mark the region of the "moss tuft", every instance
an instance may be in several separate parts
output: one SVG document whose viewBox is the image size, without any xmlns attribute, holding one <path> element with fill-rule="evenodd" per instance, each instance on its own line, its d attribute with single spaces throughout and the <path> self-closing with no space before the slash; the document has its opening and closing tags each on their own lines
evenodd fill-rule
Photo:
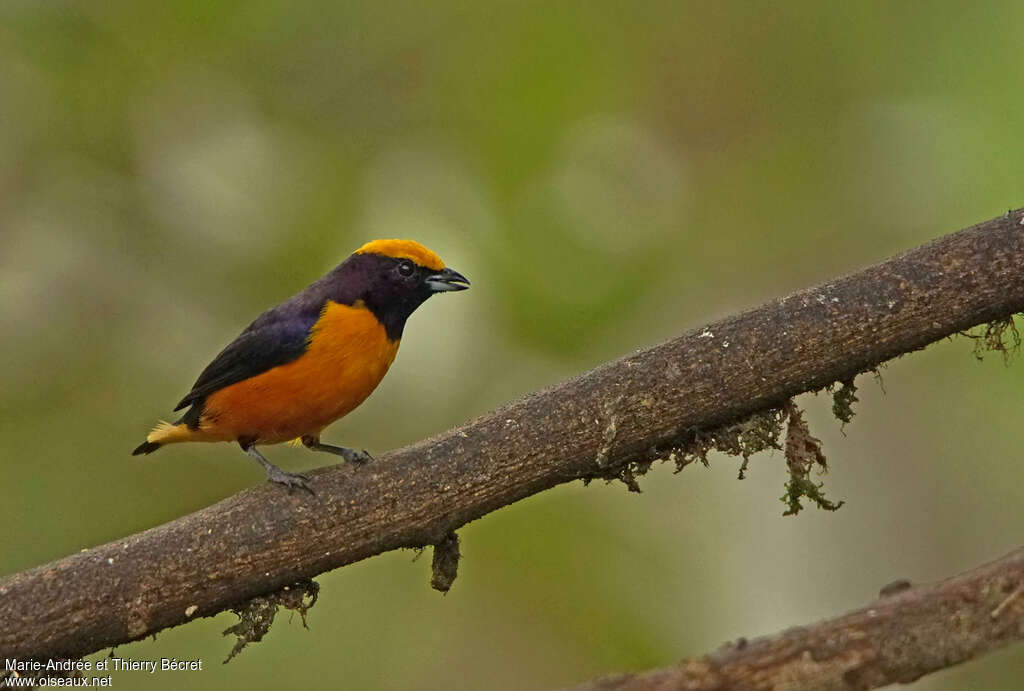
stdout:
<svg viewBox="0 0 1024 691">
<path fill-rule="evenodd" d="M 859 400 L 856 394 L 857 388 L 853 377 L 840 383 L 840 388 L 832 391 L 833 403 L 832 407 L 833 415 L 840 421 L 843 426 L 850 423 L 854 415 L 853 404 Z"/>
<path fill-rule="evenodd" d="M 226 664 L 250 643 L 259 642 L 270 629 L 279 607 L 300 612 L 303 626 L 307 629 L 306 614 L 316 603 L 320 585 L 311 580 L 305 580 L 285 587 L 273 593 L 253 598 L 232 610 L 239 618 L 239 622 L 223 632 L 224 636 L 231 634 L 237 637 L 236 643 L 224 662 Z"/>
<path fill-rule="evenodd" d="M 785 448 L 785 454 L 790 478 L 785 487 L 786 491 L 781 499 L 788 507 L 783 515 L 796 515 L 803 507 L 801 500 L 805 498 L 814 502 L 818 508 L 830 511 L 836 511 L 844 502 L 833 503 L 825 497 L 822 491 L 823 483 L 814 483 L 810 478 L 810 474 L 816 467 L 823 473 L 827 471 L 827 460 L 821 447 L 821 441 L 812 435 L 799 407 L 791 400 L 784 407 L 788 420 Z"/>
<path fill-rule="evenodd" d="M 1021 345 L 1021 336 L 1015 322 L 1014 315 L 1010 315 L 985 324 L 984 329 L 980 334 L 964 333 L 968 337 L 974 339 L 974 355 L 979 361 L 983 360 L 986 353 L 991 352 L 1001 353 L 1005 364 L 1009 364 L 1014 356 L 1018 353 Z"/>
<path fill-rule="evenodd" d="M 784 405 L 756 413 L 741 421 L 707 430 L 691 430 L 684 434 L 679 442 L 669 447 L 652 449 L 648 458 L 617 466 L 601 468 L 592 475 L 583 478 L 585 484 L 598 477 L 610 481 L 621 481 L 630 491 L 640 492 L 638 477 L 646 473 L 656 459 L 675 464 L 675 473 L 696 462 L 709 466 L 708 455 L 712 450 L 742 459 L 738 475 L 743 480 L 752 454 L 767 450 L 784 450 L 790 476 L 783 499 L 788 507 L 783 515 L 793 515 L 803 508 L 800 500 L 809 499 L 820 508 L 831 511 L 838 509 L 844 502 L 834 503 L 826 499 L 822 491 L 822 484 L 811 481 L 810 474 L 816 468 L 823 472 L 827 469 L 827 462 L 818 439 L 812 436 L 800 410 L 791 400 Z M 852 380 L 843 383 L 843 390 L 835 393 L 845 405 L 844 412 L 856 401 Z M 781 442 L 785 430 L 785 445 Z"/>
<path fill-rule="evenodd" d="M 671 454 L 669 459 L 675 462 L 677 472 L 694 462 L 699 460 L 706 468 L 708 464 L 708 452 L 715 451 L 743 458 L 738 475 L 739 479 L 744 479 L 750 457 L 757 452 L 773 449 L 781 449 L 780 442 L 784 417 L 782 409 L 776 408 L 756 413 L 739 422 L 708 430 L 695 431 L 690 439 Z"/>
<path fill-rule="evenodd" d="M 432 572 L 431 587 L 443 593 L 448 592 L 457 576 L 459 561 L 461 556 L 459 547 L 460 543 L 458 535 L 452 531 L 442 540 L 433 546 Z"/>
</svg>

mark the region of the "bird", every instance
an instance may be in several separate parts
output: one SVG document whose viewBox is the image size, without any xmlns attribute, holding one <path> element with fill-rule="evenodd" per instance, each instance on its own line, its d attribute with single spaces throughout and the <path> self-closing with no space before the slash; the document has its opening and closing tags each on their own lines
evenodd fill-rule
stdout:
<svg viewBox="0 0 1024 691">
<path fill-rule="evenodd" d="M 263 312 L 212 360 L 174 410 L 188 409 L 175 423 L 160 422 L 131 454 L 150 454 L 167 445 L 185 442 L 233 442 L 263 467 L 270 482 L 311 491 L 307 475 L 285 471 L 267 460 L 256 447 L 296 440 L 309 449 L 338 455 L 350 463 L 362 465 L 373 459 L 367 452 L 320 442 L 321 431 L 360 405 L 377 387 L 396 356 L 408 317 L 433 294 L 467 289 L 471 283 L 462 274 L 446 266 L 435 253 L 416 241 L 403 239 L 379 239 L 364 244 L 331 271 L 284 302 Z"/>
</svg>

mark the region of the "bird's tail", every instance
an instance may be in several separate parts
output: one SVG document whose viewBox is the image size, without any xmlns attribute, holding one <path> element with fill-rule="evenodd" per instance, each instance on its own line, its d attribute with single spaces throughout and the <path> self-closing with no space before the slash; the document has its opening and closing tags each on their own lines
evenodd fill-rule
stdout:
<svg viewBox="0 0 1024 691">
<path fill-rule="evenodd" d="M 145 441 L 132 451 L 132 456 L 138 455 L 149 454 L 159 449 L 163 445 L 156 442 Z"/>
<path fill-rule="evenodd" d="M 186 424 L 173 424 L 161 421 L 146 438 L 146 441 L 133 450 L 132 455 L 150 454 L 157 450 L 166 444 L 186 441 L 191 435 L 191 430 L 189 430 Z"/>
</svg>

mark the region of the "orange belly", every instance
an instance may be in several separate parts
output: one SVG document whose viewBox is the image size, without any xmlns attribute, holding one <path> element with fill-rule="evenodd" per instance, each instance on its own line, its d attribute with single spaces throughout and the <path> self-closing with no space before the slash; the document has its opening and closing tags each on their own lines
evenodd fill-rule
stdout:
<svg viewBox="0 0 1024 691">
<path fill-rule="evenodd" d="M 243 437 L 253 437 L 260 443 L 277 443 L 308 435 L 318 435 L 323 428 L 351 411 L 364 401 L 380 382 L 396 355 L 399 343 L 388 339 L 384 328 L 373 314 L 359 303 L 355 307 L 330 302 L 311 331 L 310 343 L 306 352 L 296 360 L 222 389 L 207 397 L 197 436 L 212 441 L 230 441 Z"/>
</svg>

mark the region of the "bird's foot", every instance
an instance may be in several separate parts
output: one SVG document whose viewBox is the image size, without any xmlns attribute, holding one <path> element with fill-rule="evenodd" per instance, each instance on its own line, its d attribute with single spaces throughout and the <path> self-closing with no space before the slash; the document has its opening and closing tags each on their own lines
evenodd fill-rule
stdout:
<svg viewBox="0 0 1024 691">
<path fill-rule="evenodd" d="M 304 474 L 288 472 L 269 462 L 256 448 L 252 439 L 240 439 L 239 444 L 245 453 L 256 460 L 265 469 L 269 481 L 288 487 L 290 493 L 292 487 L 303 489 L 311 494 L 315 494 L 308 484 L 310 478 Z"/>
<path fill-rule="evenodd" d="M 361 466 L 372 462 L 374 459 L 370 453 L 364 449 L 362 451 L 342 447 L 343 452 L 342 455 L 346 462 Z"/>
<path fill-rule="evenodd" d="M 310 477 L 304 474 L 288 472 L 276 467 L 268 469 L 268 480 L 286 487 L 290 490 L 294 487 L 307 491 L 311 494 L 315 494 L 309 485 Z"/>
</svg>

